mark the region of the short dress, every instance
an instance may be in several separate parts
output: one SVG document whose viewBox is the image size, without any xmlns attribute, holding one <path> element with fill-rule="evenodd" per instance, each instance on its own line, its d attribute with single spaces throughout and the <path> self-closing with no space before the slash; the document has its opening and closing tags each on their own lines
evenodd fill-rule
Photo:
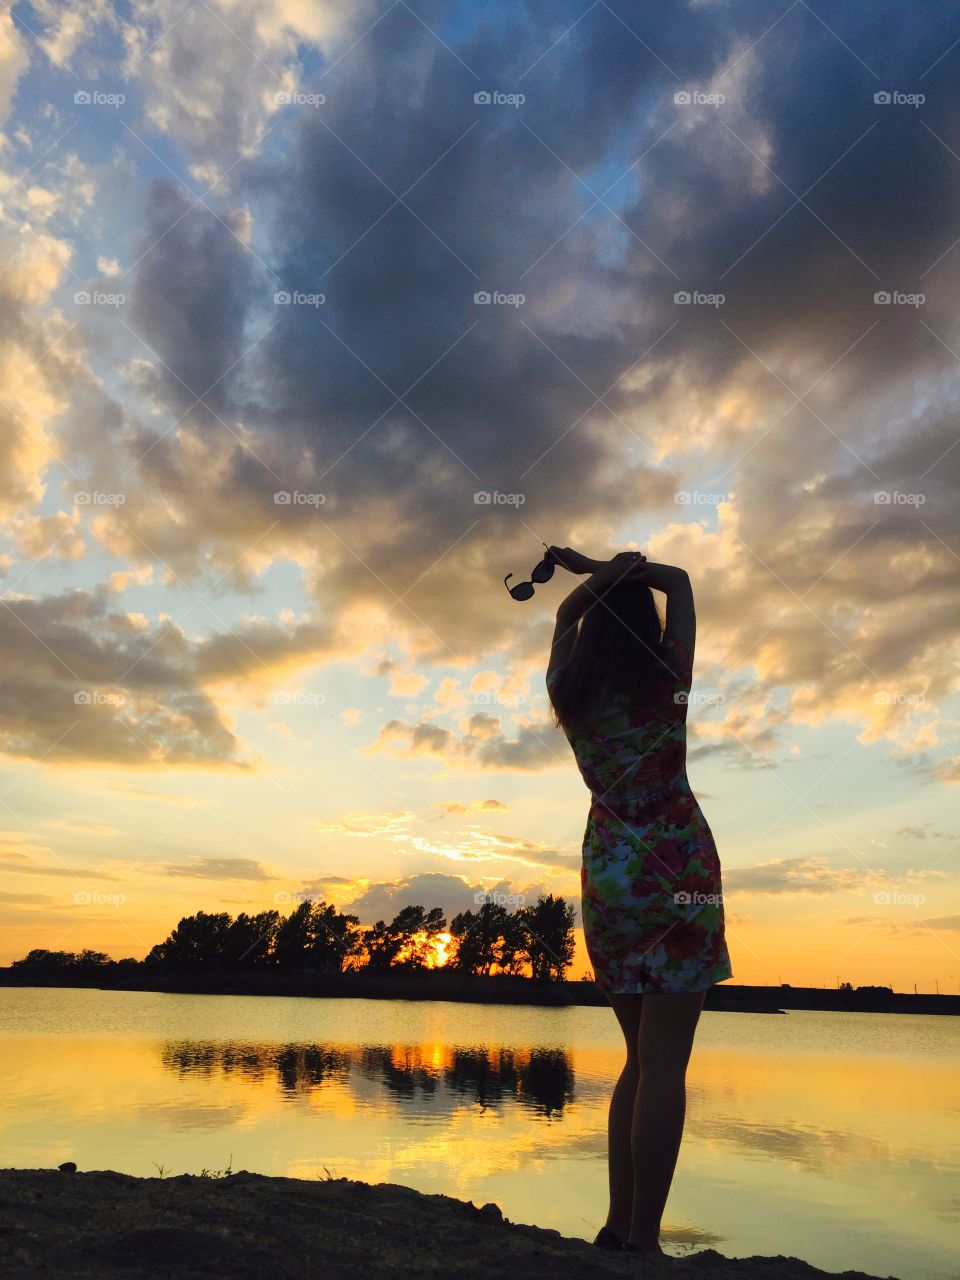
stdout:
<svg viewBox="0 0 960 1280">
<path fill-rule="evenodd" d="M 720 862 L 712 833 L 691 790 L 686 773 L 686 712 L 693 662 L 688 645 L 666 636 L 659 647 L 666 674 L 663 702 L 652 708 L 633 709 L 627 693 L 614 696 L 586 727 L 569 738 L 580 772 L 592 796 L 584 837 L 581 876 L 584 939 L 598 984 L 607 994 L 678 993 L 699 991 L 733 976 L 726 943 Z M 560 667 L 547 674 L 548 691 L 559 674 Z"/>
</svg>

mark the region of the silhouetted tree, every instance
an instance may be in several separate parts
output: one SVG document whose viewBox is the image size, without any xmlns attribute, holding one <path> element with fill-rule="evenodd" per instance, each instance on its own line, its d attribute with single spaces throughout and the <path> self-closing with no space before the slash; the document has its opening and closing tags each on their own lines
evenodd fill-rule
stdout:
<svg viewBox="0 0 960 1280">
<path fill-rule="evenodd" d="M 262 968 L 271 962 L 274 944 L 280 920 L 280 913 L 275 910 L 268 910 L 252 916 L 242 912 L 230 923 L 225 940 L 224 960 L 231 966 L 239 969 Z"/>
<path fill-rule="evenodd" d="M 539 896 L 536 904 L 530 907 L 522 907 L 518 912 L 525 930 L 525 953 L 530 965 L 531 975 L 536 981 L 562 980 L 566 969 L 572 961 L 575 948 L 574 931 L 575 909 L 561 897 L 550 894 Z"/>
<path fill-rule="evenodd" d="M 451 923 L 450 930 L 454 943 L 453 954 L 449 963 L 457 970 L 472 974 L 489 974 L 502 953 L 503 934 L 509 929 L 507 910 L 489 899 L 482 904 L 477 912 L 467 911 L 458 914 Z"/>
<path fill-rule="evenodd" d="M 349 959 L 356 956 L 361 946 L 358 916 L 340 913 L 334 905 L 323 902 L 316 904 L 305 898 L 277 927 L 274 948 L 274 958 L 279 968 L 286 971 L 318 970 L 328 972 L 342 970 Z"/>
<path fill-rule="evenodd" d="M 229 954 L 227 941 L 232 921 L 228 913 L 211 914 L 200 911 L 194 915 L 182 918 L 166 940 L 153 948 L 146 959 L 148 965 L 186 972 L 203 972 L 215 967 Z"/>
<path fill-rule="evenodd" d="M 313 966 L 320 971 L 331 972 L 341 972 L 350 960 L 356 957 L 362 949 L 362 941 L 359 917 L 339 912 L 334 905 L 323 902 L 315 905 L 311 918 L 310 955 Z"/>
</svg>

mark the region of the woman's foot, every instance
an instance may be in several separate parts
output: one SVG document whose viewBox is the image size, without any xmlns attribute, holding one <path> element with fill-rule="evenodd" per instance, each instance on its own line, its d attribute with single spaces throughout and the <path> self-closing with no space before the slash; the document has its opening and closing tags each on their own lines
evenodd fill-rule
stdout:
<svg viewBox="0 0 960 1280">
<path fill-rule="evenodd" d="M 642 1254 L 646 1257 L 652 1257 L 667 1258 L 672 1255 L 667 1255 L 658 1242 L 650 1245 L 642 1245 L 626 1240 L 622 1243 L 622 1250 L 628 1252 L 637 1252 Z"/>
<path fill-rule="evenodd" d="M 623 1249 L 625 1241 L 608 1227 L 604 1226 L 600 1230 L 593 1242 L 594 1245 L 606 1249 L 618 1251 Z"/>
</svg>

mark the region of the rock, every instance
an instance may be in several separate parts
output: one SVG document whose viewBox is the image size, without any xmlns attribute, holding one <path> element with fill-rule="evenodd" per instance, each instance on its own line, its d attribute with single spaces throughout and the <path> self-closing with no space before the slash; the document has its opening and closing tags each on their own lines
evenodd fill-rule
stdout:
<svg viewBox="0 0 960 1280">
<path fill-rule="evenodd" d="M 75 1162 L 71 1161 L 67 1161 L 58 1165 L 58 1171 L 66 1173 L 73 1173 L 77 1172 L 77 1166 Z"/>
<path fill-rule="evenodd" d="M 497 1204 L 490 1202 L 485 1204 L 477 1210 L 477 1215 L 481 1220 L 500 1223 L 504 1222 L 502 1212 Z"/>
</svg>

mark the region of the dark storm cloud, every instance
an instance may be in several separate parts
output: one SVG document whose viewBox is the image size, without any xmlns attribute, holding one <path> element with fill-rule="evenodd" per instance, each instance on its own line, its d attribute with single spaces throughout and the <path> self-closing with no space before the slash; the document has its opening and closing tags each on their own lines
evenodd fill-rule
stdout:
<svg viewBox="0 0 960 1280">
<path fill-rule="evenodd" d="M 832 634 L 849 603 L 883 612 L 894 596 L 945 600 L 931 615 L 934 643 L 945 638 L 952 610 L 944 558 L 952 541 L 957 471 L 952 304 L 956 281 L 957 107 L 952 88 L 954 21 L 949 5 L 926 6 L 923 21 L 899 4 L 829 8 L 800 2 L 775 15 L 768 4 L 607 6 L 540 3 L 515 8 L 457 40 L 444 4 L 417 10 L 445 45 L 403 5 L 388 12 L 317 85 L 327 96 L 322 110 L 292 110 L 274 129 L 283 144 L 236 163 L 232 205 L 250 209 L 250 254 L 240 244 L 247 222 L 186 204 L 165 180 L 149 190 L 148 236 L 161 237 L 138 269 L 134 315 L 167 366 L 172 410 L 209 385 L 220 424 L 195 409 L 174 438 L 133 440 L 144 480 L 177 506 L 178 521 L 128 515 L 131 530 L 184 573 L 192 555 L 231 565 L 255 539 L 263 551 L 310 546 L 308 586 L 331 611 L 348 599 L 405 597 L 395 616 L 431 661 L 472 657 L 495 646 L 528 652 L 534 615 L 489 611 L 488 591 L 500 563 L 572 526 L 605 541 L 629 516 L 653 523 L 678 517 L 672 498 L 699 451 L 707 451 L 719 488 L 735 492 L 736 532 L 724 548 L 750 571 L 703 582 L 701 598 L 722 637 L 748 661 L 759 634 L 788 609 L 790 625 L 762 680 L 768 686 L 826 679 L 820 706 L 834 706 L 865 677 L 923 661 L 924 638 L 891 612 L 863 634 L 863 656 Z M 877 290 L 923 291 L 923 308 L 874 305 Z M 877 491 L 921 489 L 924 508 L 878 505 Z M 674 304 L 678 289 L 725 293 L 723 307 Z M 474 104 L 475 91 L 524 92 L 523 107 Z M 322 504 L 275 507 L 277 489 L 322 493 Z M 923 90 L 923 106 L 874 103 L 875 92 Z M 724 94 L 720 107 L 676 104 L 677 90 Z M 476 290 L 525 294 L 523 305 L 474 304 Z M 274 303 L 276 290 L 325 295 L 323 304 Z M 513 503 L 475 504 L 476 491 L 516 495 Z M 940 564 L 909 561 L 921 545 L 940 555 Z"/>
<path fill-rule="evenodd" d="M 257 679 L 322 650 L 325 640 L 317 627 L 278 628 L 262 622 L 214 633 L 199 645 L 172 621 L 149 627 L 142 618 L 116 609 L 111 591 L 86 592 L 78 590 L 40 599 L 8 599 L 0 610 L 0 640 L 6 659 L 0 682 L 0 748 L 9 755 L 41 758 L 51 763 L 103 762 L 136 765 L 248 768 L 252 767 L 205 687 L 207 682 L 234 679 Z"/>
</svg>

